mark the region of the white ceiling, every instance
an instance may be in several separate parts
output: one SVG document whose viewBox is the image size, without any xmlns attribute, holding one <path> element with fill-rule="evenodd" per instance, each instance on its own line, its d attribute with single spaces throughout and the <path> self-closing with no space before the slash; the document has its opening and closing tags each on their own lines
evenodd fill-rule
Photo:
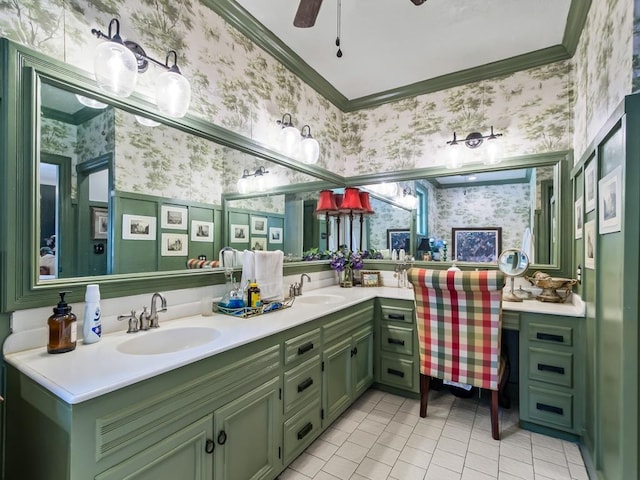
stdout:
<svg viewBox="0 0 640 480">
<path fill-rule="evenodd" d="M 293 27 L 293 20 L 298 6 L 298 0 L 235 0 L 247 11 L 298 55 L 314 70 L 349 100 L 376 94 L 404 86 L 562 44 L 565 32 L 571 0 L 430 0 L 418 7 L 409 0 L 342 0 L 341 45 L 343 57 L 337 58 L 335 42 L 337 31 L 337 0 L 324 0 L 314 27 L 304 29 Z"/>
</svg>

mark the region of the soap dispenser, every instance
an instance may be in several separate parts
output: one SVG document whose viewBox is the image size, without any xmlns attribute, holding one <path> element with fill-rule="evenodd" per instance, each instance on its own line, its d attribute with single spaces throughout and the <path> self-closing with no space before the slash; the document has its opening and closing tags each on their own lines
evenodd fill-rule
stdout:
<svg viewBox="0 0 640 480">
<path fill-rule="evenodd" d="M 76 349 L 77 329 L 77 319 L 75 314 L 71 313 L 71 307 L 65 302 L 64 297 L 68 292 L 59 292 L 60 298 L 60 302 L 53 309 L 54 314 L 48 318 L 49 336 L 49 342 L 47 345 L 47 352 L 52 354 L 63 353 Z"/>
</svg>

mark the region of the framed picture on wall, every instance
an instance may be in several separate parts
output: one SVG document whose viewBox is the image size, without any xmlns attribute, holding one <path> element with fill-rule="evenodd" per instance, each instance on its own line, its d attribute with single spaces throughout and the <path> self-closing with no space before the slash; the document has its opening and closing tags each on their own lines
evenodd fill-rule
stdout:
<svg viewBox="0 0 640 480">
<path fill-rule="evenodd" d="M 129 240 L 156 240 L 156 218 L 154 217 L 128 214 L 122 214 L 122 239 Z"/>
<path fill-rule="evenodd" d="M 399 251 L 400 249 L 404 249 L 406 253 L 410 253 L 410 230 L 406 229 L 387 229 L 387 248 L 390 250 L 394 250 Z"/>
<path fill-rule="evenodd" d="M 574 226 L 575 224 L 574 233 L 574 239 L 581 239 L 583 236 L 583 222 L 584 218 L 583 205 L 583 198 L 581 197 L 575 202 L 574 211 Z"/>
<path fill-rule="evenodd" d="M 277 227 L 270 227 L 269 230 L 269 243 L 274 244 L 282 244 L 283 242 L 283 228 Z"/>
<path fill-rule="evenodd" d="M 161 256 L 188 256 L 188 237 L 186 234 L 162 233 L 161 238 Z"/>
<path fill-rule="evenodd" d="M 187 230 L 187 216 L 188 212 L 187 208 L 168 205 L 161 205 L 161 228 L 166 229 L 172 229 Z"/>
<path fill-rule="evenodd" d="M 267 238 L 265 237 L 252 237 L 251 240 L 251 246 L 250 244 L 252 250 L 266 251 L 267 249 Z"/>
<path fill-rule="evenodd" d="M 251 216 L 251 234 L 266 235 L 267 233 L 267 217 L 257 217 Z"/>
<path fill-rule="evenodd" d="M 584 251 L 585 255 L 584 264 L 586 268 L 594 269 L 595 267 L 596 244 L 595 227 L 595 219 L 584 223 Z"/>
<path fill-rule="evenodd" d="M 496 263 L 502 248 L 501 241 L 501 227 L 489 227 L 485 228 L 452 228 L 452 243 L 453 261 L 460 261 L 482 263 Z"/>
<path fill-rule="evenodd" d="M 108 211 L 106 208 L 96 207 L 91 207 L 91 215 L 92 235 L 92 239 L 96 240 L 101 239 L 107 239 L 108 227 Z"/>
<path fill-rule="evenodd" d="M 191 240 L 197 242 L 202 242 L 213 243 L 214 222 L 208 222 L 192 220 L 191 225 Z"/>
<path fill-rule="evenodd" d="M 231 241 L 235 243 L 249 243 L 249 225 L 231 224 L 230 233 Z"/>
<path fill-rule="evenodd" d="M 621 167 L 618 167 L 600 180 L 598 188 L 599 208 L 598 214 L 599 216 L 599 233 L 604 234 L 621 231 L 621 193 L 622 172 Z"/>
<path fill-rule="evenodd" d="M 596 171 L 597 161 L 594 157 L 584 169 L 585 214 L 595 209 L 596 205 L 597 178 Z"/>
</svg>

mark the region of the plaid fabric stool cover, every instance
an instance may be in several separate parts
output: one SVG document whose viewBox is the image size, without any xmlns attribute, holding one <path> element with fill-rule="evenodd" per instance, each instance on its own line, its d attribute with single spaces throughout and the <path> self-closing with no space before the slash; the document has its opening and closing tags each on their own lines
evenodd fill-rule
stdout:
<svg viewBox="0 0 640 480">
<path fill-rule="evenodd" d="M 504 367 L 500 356 L 502 292 L 505 276 L 499 271 L 445 271 L 413 268 L 407 273 L 414 288 L 420 355 L 421 389 L 424 375 L 428 383 L 428 377 L 433 377 L 471 385 L 497 392 Z M 426 398 L 424 398 L 424 412 L 426 416 Z"/>
</svg>

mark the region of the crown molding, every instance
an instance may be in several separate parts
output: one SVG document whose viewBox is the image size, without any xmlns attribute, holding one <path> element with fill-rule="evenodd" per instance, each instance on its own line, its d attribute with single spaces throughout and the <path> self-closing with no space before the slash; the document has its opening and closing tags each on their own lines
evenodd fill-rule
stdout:
<svg viewBox="0 0 640 480">
<path fill-rule="evenodd" d="M 565 30 L 561 44 L 491 63 L 370 95 L 349 100 L 291 49 L 233 0 L 202 0 L 204 4 L 219 15 L 228 23 L 281 63 L 319 94 L 345 113 L 365 109 L 400 100 L 514 73 L 520 71 L 571 58 L 575 52 L 592 0 L 572 0 L 570 6 Z"/>
</svg>

